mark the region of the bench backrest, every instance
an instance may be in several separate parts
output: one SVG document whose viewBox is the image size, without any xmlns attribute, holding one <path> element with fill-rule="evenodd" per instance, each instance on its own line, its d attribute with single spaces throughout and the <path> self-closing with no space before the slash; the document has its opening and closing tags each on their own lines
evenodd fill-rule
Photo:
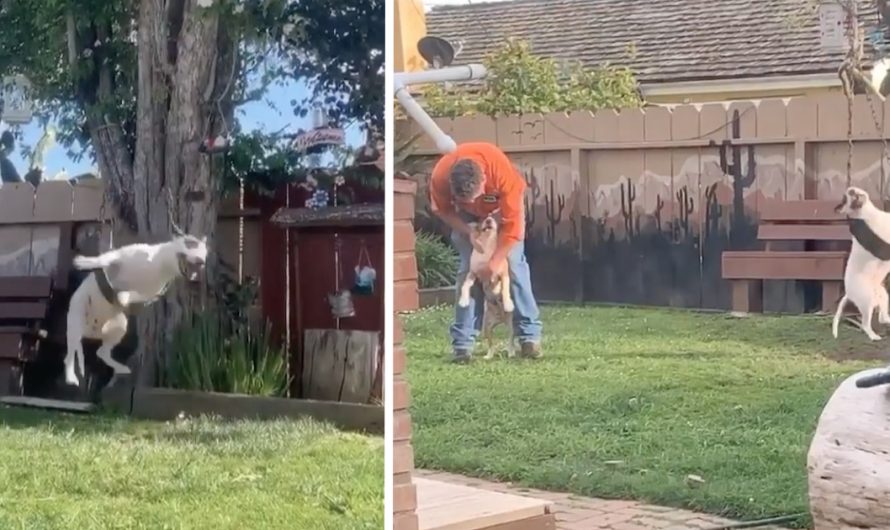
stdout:
<svg viewBox="0 0 890 530">
<path fill-rule="evenodd" d="M 45 318 L 49 307 L 49 301 L 52 291 L 52 277 L 28 276 L 26 277 L 0 277 L 0 324 L 26 324 Z"/>
<path fill-rule="evenodd" d="M 845 217 L 833 211 L 838 201 L 808 200 L 786 201 L 779 203 L 768 203 L 760 213 L 760 223 L 758 227 L 758 239 L 766 241 L 798 241 L 802 240 L 823 241 L 849 241 L 851 237 Z"/>
</svg>

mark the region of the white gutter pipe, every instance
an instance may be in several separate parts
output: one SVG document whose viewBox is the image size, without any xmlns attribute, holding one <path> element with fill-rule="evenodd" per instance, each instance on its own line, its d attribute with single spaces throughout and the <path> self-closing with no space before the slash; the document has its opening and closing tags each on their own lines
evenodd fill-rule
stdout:
<svg viewBox="0 0 890 530">
<path fill-rule="evenodd" d="M 393 83 L 395 96 L 406 111 L 434 141 L 437 149 L 442 155 L 456 150 L 456 142 L 444 132 L 421 106 L 411 95 L 407 88 L 412 85 L 456 81 L 463 81 L 481 78 L 487 76 L 487 70 L 483 65 L 477 64 L 459 66 L 415 72 L 402 72 L 394 74 Z"/>
</svg>

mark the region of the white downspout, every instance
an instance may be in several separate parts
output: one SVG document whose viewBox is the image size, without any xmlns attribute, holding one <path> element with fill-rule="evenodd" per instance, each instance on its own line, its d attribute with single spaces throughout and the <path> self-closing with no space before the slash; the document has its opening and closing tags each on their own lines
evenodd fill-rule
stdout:
<svg viewBox="0 0 890 530">
<path fill-rule="evenodd" d="M 411 95 L 408 89 L 411 85 L 457 81 L 463 81 L 481 78 L 487 75 L 486 68 L 478 63 L 466 65 L 429 70 L 418 72 L 402 72 L 394 74 L 393 83 L 395 96 L 405 110 L 434 141 L 437 150 L 443 154 L 449 153 L 456 149 L 456 142 L 444 132 L 421 106 Z"/>
</svg>

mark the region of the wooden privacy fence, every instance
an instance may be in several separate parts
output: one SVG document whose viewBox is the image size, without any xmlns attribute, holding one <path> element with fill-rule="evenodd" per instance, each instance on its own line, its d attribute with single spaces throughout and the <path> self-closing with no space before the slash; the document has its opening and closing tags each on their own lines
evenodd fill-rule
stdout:
<svg viewBox="0 0 890 530">
<path fill-rule="evenodd" d="M 756 236 L 760 210 L 787 201 L 839 198 L 844 188 L 851 184 L 864 188 L 876 199 L 890 196 L 888 150 L 890 106 L 864 96 L 855 97 L 850 115 L 846 98 L 840 95 L 599 111 L 498 117 L 478 116 L 436 120 L 459 143 L 482 140 L 500 145 L 529 182 L 525 208 L 528 252 L 536 294 L 544 300 L 589 301 L 729 309 L 731 288 L 721 277 L 721 252 L 762 248 Z M 424 230 L 442 230 L 429 214 L 426 179 L 437 156 L 424 136 L 407 164 L 419 183 L 417 225 Z M 765 309 L 798 312 L 813 306 L 807 290 L 779 280 L 766 288 Z M 416 125 L 402 121 L 399 136 L 413 135 Z M 850 171 L 848 175 L 848 119 L 852 120 Z"/>
<path fill-rule="evenodd" d="M 95 254 L 107 248 L 109 232 L 105 223 L 108 217 L 103 205 L 103 188 L 99 181 L 83 181 L 74 186 L 66 181 L 44 183 L 36 189 L 29 183 L 6 184 L 0 190 L 0 394 L 5 395 L 38 392 L 52 387 L 51 375 L 38 370 L 33 377 L 26 377 L 26 370 L 38 360 L 38 350 L 45 352 L 45 357 L 60 360 L 63 354 L 66 334 L 65 326 L 69 277 L 72 257 L 76 253 Z"/>
</svg>

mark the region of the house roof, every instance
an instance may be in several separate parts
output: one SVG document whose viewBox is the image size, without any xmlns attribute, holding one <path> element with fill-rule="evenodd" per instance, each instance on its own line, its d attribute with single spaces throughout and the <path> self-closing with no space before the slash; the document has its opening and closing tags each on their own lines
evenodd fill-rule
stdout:
<svg viewBox="0 0 890 530">
<path fill-rule="evenodd" d="M 463 49 L 454 64 L 478 62 L 510 36 L 527 40 L 535 53 L 559 59 L 581 60 L 587 66 L 609 63 L 630 66 L 641 83 L 653 83 L 808 74 L 835 73 L 844 53 L 821 51 L 818 13 L 811 3 L 801 0 L 513 0 L 508 2 L 484 3 L 433 8 L 426 16 L 427 34 L 463 42 Z M 867 32 L 878 24 L 874 0 L 860 0 L 860 22 Z"/>
</svg>

